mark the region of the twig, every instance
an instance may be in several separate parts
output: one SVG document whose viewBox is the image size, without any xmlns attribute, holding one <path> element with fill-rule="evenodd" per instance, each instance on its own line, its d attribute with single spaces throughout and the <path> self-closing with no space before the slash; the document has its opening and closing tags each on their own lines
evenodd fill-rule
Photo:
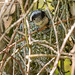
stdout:
<svg viewBox="0 0 75 75">
<path fill-rule="evenodd" d="M 47 26 L 43 26 L 45 27 L 39 29 L 38 31 L 40 32 L 45 29 L 47 28 Z M 75 20 L 75 17 L 71 18 L 67 19 L 70 21 Z M 24 36 L 26 35 L 22 32 L 18 31 L 18 33 Z M 59 20 L 58 22 L 54 23 L 54 25 L 57 25 L 61 23 Z M 67 20 L 63 20 L 65 19 L 61 20 L 63 24 L 64 23 L 68 21 Z M 32 34 L 33 34 L 37 32 L 36 30 L 31 33 Z M 49 25 L 48 26 L 48 27 L 52 27 L 52 24 L 51 24 Z"/>
<path fill-rule="evenodd" d="M 26 10 L 26 8 L 28 4 L 29 0 L 26 0 L 26 1 L 24 8 L 25 12 Z"/>
<path fill-rule="evenodd" d="M 35 62 L 36 62 L 41 66 L 43 67 L 45 64 L 44 62 L 39 59 L 36 59 Z M 51 69 L 50 68 L 50 67 L 47 66 L 45 69 L 49 74 Z"/>
<path fill-rule="evenodd" d="M 57 32 L 56 28 L 54 24 L 54 16 L 52 19 L 51 13 L 50 13 L 48 5 L 46 3 L 47 10 L 49 14 L 50 18 L 51 19 L 54 30 L 56 39 L 57 49 L 59 53 L 59 48 L 58 39 Z M 55 13 L 56 14 L 59 4 L 60 1 L 59 0 L 56 8 Z M 45 2 L 47 1 L 45 0 L 44 0 Z"/>
<path fill-rule="evenodd" d="M 53 75 L 54 71 L 56 70 L 59 59 L 63 50 L 63 48 L 64 48 L 66 43 L 68 39 L 75 27 L 75 22 L 72 27 L 71 28 L 71 29 L 68 33 L 64 40 L 60 49 L 60 52 L 59 52 L 54 64 L 54 65 L 50 73 L 50 75 Z"/>
<path fill-rule="evenodd" d="M 2 61 L 1 62 L 0 71 L 0 73 L 3 66 L 5 59 L 7 55 L 8 54 L 5 54 Z M 12 0 L 12 1 L 7 10 L 11 10 L 10 9 L 15 0 Z M 7 53 L 9 50 L 8 48 Z M 5 3 L 7 3 L 6 1 Z M 1 43 L 1 39 L 0 41 Z M 1 17 L 0 16 L 0 18 L 1 18 Z"/>
<path fill-rule="evenodd" d="M 59 17 L 59 20 L 61 23 L 64 30 L 65 30 L 65 34 L 67 34 L 67 31 L 63 23 Z"/>
<path fill-rule="evenodd" d="M 47 54 L 34 54 L 30 55 L 26 55 L 27 60 L 29 58 L 34 58 L 43 57 L 47 57 L 52 58 L 53 57 L 57 57 L 57 55 Z M 60 56 L 60 59 L 72 59 L 72 57 L 70 57 Z"/>
<path fill-rule="evenodd" d="M 42 40 L 37 40 L 31 39 L 33 40 L 32 43 L 37 43 L 43 46 L 48 48 L 53 51 L 53 52 L 57 54 L 56 50 L 53 50 L 55 49 L 50 46 L 46 44 L 43 44 L 41 43 L 46 41 Z"/>
<path fill-rule="evenodd" d="M 23 75 L 25 75 L 21 64 L 19 60 L 18 60 L 12 56 L 13 54 L 10 56 L 11 55 L 10 54 L 6 52 L 7 56 L 8 55 L 11 57 L 8 58 L 4 64 L 3 68 L 2 69 L 3 72 L 6 65 L 11 58 L 15 60 L 19 65 Z"/>
<path fill-rule="evenodd" d="M 30 73 L 30 64 L 31 60 L 32 59 L 28 58 L 27 71 L 27 75 L 31 74 Z M 28 37 L 29 41 L 29 55 L 31 55 L 31 35 L 29 35 L 29 39 Z M 28 30 L 28 34 L 29 34 L 31 34 L 29 24 L 28 19 L 26 19 L 27 26 Z"/>
<path fill-rule="evenodd" d="M 14 38 L 16 34 L 16 31 L 20 25 L 20 23 L 16 28 L 13 34 L 9 43 L 10 46 L 11 44 L 12 43 Z M 3 58 L 0 68 L 2 68 L 6 57 L 7 55 L 6 53 L 3 57 Z M 11 48 L 7 47 L 6 50 L 6 52 L 9 52 L 9 49 Z M 16 42 L 15 43 L 16 45 Z"/>
<path fill-rule="evenodd" d="M 23 37 L 22 39 L 18 41 L 13 43 L 6 48 L 0 52 L 0 55 L 6 51 L 10 48 L 14 46 L 15 44 L 20 42 L 24 40 L 26 38 Z"/>
<path fill-rule="evenodd" d="M 0 20 L 4 12 L 3 10 L 6 6 L 7 2 L 5 0 L 5 2 L 2 8 L 1 7 L 0 16 Z"/>
<path fill-rule="evenodd" d="M 74 54 L 72 56 L 72 70 L 71 75 L 75 75 L 75 44 L 74 45 L 74 46 L 71 52 L 73 52 Z"/>
<path fill-rule="evenodd" d="M 32 4 L 23 17 L 22 17 L 10 26 L 0 38 L 0 42 L 2 39 L 8 31 L 12 28 L 18 24 L 16 23 L 18 23 L 24 19 L 32 8 L 33 6 L 37 1 L 38 0 L 34 0 Z"/>
<path fill-rule="evenodd" d="M 44 65 L 42 69 L 41 69 L 37 75 L 40 75 L 41 72 L 52 62 L 55 58 L 56 57 L 52 58 L 49 62 Z"/>
</svg>

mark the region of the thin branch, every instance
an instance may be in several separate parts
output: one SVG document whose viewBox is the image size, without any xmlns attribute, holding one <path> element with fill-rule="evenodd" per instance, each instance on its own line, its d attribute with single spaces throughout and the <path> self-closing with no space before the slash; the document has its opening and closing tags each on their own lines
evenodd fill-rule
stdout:
<svg viewBox="0 0 75 75">
<path fill-rule="evenodd" d="M 37 75 L 40 75 L 43 70 L 55 59 L 55 58 L 56 57 L 52 58 L 49 62 L 44 65 L 42 69 L 41 69 Z"/>
<path fill-rule="evenodd" d="M 31 74 L 30 73 L 30 64 L 31 60 L 32 59 L 28 58 L 27 71 L 27 75 Z M 31 55 L 31 35 L 29 35 L 29 39 L 28 37 L 29 41 L 29 55 Z M 28 19 L 26 19 L 27 26 L 28 30 L 28 34 L 30 34 L 31 34 L 30 30 L 30 26 L 29 25 Z"/>
<path fill-rule="evenodd" d="M 8 31 L 12 28 L 18 24 L 16 23 L 18 23 L 24 19 L 27 15 L 34 5 L 38 0 L 34 0 L 32 4 L 25 14 L 24 15 L 23 17 L 22 17 L 10 26 L 0 38 L 0 42 L 2 39 Z"/>
<path fill-rule="evenodd" d="M 72 57 L 72 68 L 71 75 L 75 75 L 75 44 L 74 45 L 74 46 L 71 52 L 74 52 L 74 53 Z"/>
<path fill-rule="evenodd" d="M 51 19 L 54 30 L 56 39 L 57 49 L 59 53 L 59 46 L 58 39 L 57 32 L 56 28 L 54 24 L 54 16 L 52 19 L 51 13 L 50 13 L 48 5 L 46 3 L 46 7 L 49 14 L 50 18 Z M 60 1 L 59 0 L 56 8 L 55 13 L 56 14 L 59 4 Z M 44 0 L 45 2 L 47 1 L 45 0 Z"/>
<path fill-rule="evenodd" d="M 54 65 L 50 73 L 50 75 L 54 75 L 53 74 L 55 71 L 57 67 L 58 62 L 62 52 L 68 39 L 75 27 L 75 22 L 72 27 L 71 28 L 71 29 L 66 36 L 60 49 L 60 52 L 59 52 L 54 64 Z"/>
<path fill-rule="evenodd" d="M 55 48 L 50 47 L 52 46 L 47 45 L 48 41 L 47 43 L 43 40 L 37 40 L 31 39 L 33 40 L 32 43 L 37 43 L 43 46 L 48 48 L 53 51 L 53 52 L 57 54 L 56 50 L 53 49 Z M 42 44 L 42 42 L 45 42 L 46 44 Z"/>
<path fill-rule="evenodd" d="M 30 55 L 26 55 L 27 60 L 29 58 L 34 58 L 43 57 L 47 57 L 52 58 L 53 57 L 57 57 L 57 55 L 47 54 L 34 54 Z M 60 56 L 60 59 L 72 59 L 72 57 L 70 57 Z"/>
<path fill-rule="evenodd" d="M 9 43 L 10 46 L 11 44 L 12 43 L 14 38 L 16 34 L 16 30 L 19 28 L 20 24 L 18 24 L 18 25 L 14 31 L 15 31 L 13 34 Z M 7 54 L 5 54 L 3 57 L 3 58 L 0 68 L 2 69 L 4 62 L 6 58 Z M 6 50 L 6 52 L 7 52 L 11 49 L 7 47 Z M 15 43 L 16 45 L 16 42 Z"/>
<path fill-rule="evenodd" d="M 26 2 L 24 6 L 24 10 L 26 11 L 26 8 L 28 4 L 29 0 L 26 0 Z"/>
<path fill-rule="evenodd" d="M 41 66 L 43 67 L 45 65 L 44 62 L 39 59 L 36 59 L 35 62 L 36 62 Z M 51 69 L 50 68 L 50 67 L 47 66 L 45 69 L 49 74 Z"/>
<path fill-rule="evenodd" d="M 10 55 L 10 54 L 6 52 L 7 56 L 8 54 L 10 57 L 9 57 L 4 64 L 4 65 L 2 69 L 3 72 L 6 65 L 11 58 L 15 60 L 19 65 L 23 75 L 25 75 L 21 64 L 20 61 L 15 58 L 11 55 L 11 56 Z"/>
</svg>

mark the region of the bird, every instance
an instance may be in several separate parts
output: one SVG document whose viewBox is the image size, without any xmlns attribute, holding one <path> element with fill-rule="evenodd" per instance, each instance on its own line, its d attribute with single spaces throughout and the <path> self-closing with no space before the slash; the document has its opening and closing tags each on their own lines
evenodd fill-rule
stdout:
<svg viewBox="0 0 75 75">
<path fill-rule="evenodd" d="M 41 10 L 35 10 L 31 13 L 30 20 L 30 21 L 34 23 L 34 24 L 40 28 L 44 27 L 44 26 L 48 25 L 49 21 L 49 17 L 48 19 L 46 12 L 45 14 L 45 11 Z"/>
</svg>

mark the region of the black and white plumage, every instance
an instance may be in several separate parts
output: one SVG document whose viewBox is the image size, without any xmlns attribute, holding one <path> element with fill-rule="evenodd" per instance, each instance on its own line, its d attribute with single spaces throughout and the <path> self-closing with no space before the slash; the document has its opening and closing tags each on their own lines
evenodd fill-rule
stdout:
<svg viewBox="0 0 75 75">
<path fill-rule="evenodd" d="M 41 28 L 48 24 L 49 22 L 49 20 L 45 12 L 45 11 L 40 10 L 37 10 L 33 11 L 33 12 L 30 17 L 30 21 L 34 22 L 34 24 Z"/>
</svg>

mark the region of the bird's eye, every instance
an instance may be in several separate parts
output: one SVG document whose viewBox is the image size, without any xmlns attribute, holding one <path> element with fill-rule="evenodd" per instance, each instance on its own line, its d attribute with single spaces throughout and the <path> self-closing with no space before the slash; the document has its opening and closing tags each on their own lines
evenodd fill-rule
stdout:
<svg viewBox="0 0 75 75">
<path fill-rule="evenodd" d="M 35 20 L 35 19 L 36 18 L 32 19 Z"/>
</svg>

